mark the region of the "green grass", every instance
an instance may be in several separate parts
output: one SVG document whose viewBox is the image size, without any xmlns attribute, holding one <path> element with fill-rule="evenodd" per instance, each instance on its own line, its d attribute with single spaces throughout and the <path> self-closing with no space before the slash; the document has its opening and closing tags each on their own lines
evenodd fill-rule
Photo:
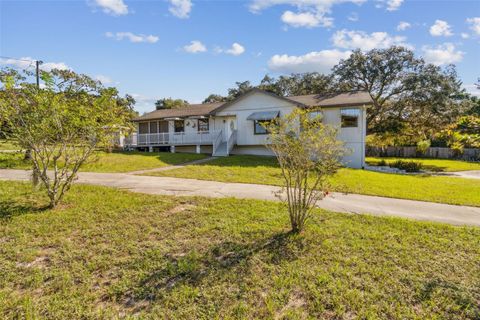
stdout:
<svg viewBox="0 0 480 320">
<path fill-rule="evenodd" d="M 0 184 L 0 319 L 103 319 L 126 318 L 155 319 L 404 319 L 478 319 L 480 315 L 480 229 L 363 215 L 349 215 L 317 210 L 302 235 L 287 234 L 288 217 L 280 203 L 229 199 L 184 198 L 136 194 L 109 188 L 75 185 L 61 206 L 53 210 L 43 209 L 47 202 L 42 194 L 32 191 L 28 184 L 8 181 Z"/>
<path fill-rule="evenodd" d="M 81 171 L 98 172 L 126 172 L 139 170 L 150 169 L 183 163 L 204 158 L 207 155 L 199 154 L 177 153 L 165 153 L 127 152 L 111 152 L 113 153 L 98 152 L 93 159 L 81 167 Z M 31 166 L 29 161 L 25 161 L 23 153 L 0 153 L 0 168 L 29 169 Z"/>
<path fill-rule="evenodd" d="M 457 160 L 439 159 L 417 158 L 405 158 L 383 157 L 367 157 L 366 162 L 371 165 L 377 165 L 382 159 L 389 163 L 399 160 L 421 162 L 425 170 L 436 172 L 452 172 L 459 171 L 480 170 L 480 162 L 472 162 Z"/>
<path fill-rule="evenodd" d="M 0 139 L 0 150 L 18 150 L 20 149 L 18 145 L 17 146 L 16 141 L 3 139 Z"/>
<path fill-rule="evenodd" d="M 420 176 L 389 174 L 353 169 L 341 169 L 332 179 L 332 191 L 363 194 L 443 203 L 463 205 L 480 206 L 480 180 L 458 178 L 454 177 L 432 176 L 418 175 Z M 168 171 L 147 173 L 147 175 L 162 176 L 231 182 L 277 185 L 282 185 L 281 172 L 274 157 L 248 156 L 231 156 L 214 160 L 203 164 L 193 165 Z"/>
</svg>

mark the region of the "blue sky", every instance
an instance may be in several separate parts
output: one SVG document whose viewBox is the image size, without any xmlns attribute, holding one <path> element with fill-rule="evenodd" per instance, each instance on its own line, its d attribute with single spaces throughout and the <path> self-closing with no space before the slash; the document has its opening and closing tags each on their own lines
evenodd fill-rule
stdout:
<svg viewBox="0 0 480 320">
<path fill-rule="evenodd" d="M 468 91 L 475 92 L 473 84 L 480 75 L 480 1 L 324 0 L 261 0 L 239 1 L 152 0 L 148 1 L 111 0 L 61 1 L 0 1 L 0 56 L 44 60 L 44 68 L 63 67 L 98 78 L 110 85 L 118 87 L 122 93 L 132 94 L 137 100 L 137 110 L 141 112 L 152 110 L 154 100 L 163 97 L 183 98 L 193 103 L 200 102 L 211 93 L 226 94 L 226 90 L 237 81 L 249 80 L 257 84 L 266 73 L 276 76 L 293 72 L 317 71 L 326 73 L 339 59 L 347 57 L 350 51 L 356 48 L 366 50 L 400 44 L 411 47 L 416 54 L 438 65 L 454 63 Z M 29 62 L 1 58 L 0 64 L 28 68 Z"/>
</svg>

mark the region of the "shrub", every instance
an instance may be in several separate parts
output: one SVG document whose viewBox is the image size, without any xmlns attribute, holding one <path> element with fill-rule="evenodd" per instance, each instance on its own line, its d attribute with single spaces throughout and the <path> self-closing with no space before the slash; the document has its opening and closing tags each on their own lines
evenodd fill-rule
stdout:
<svg viewBox="0 0 480 320">
<path fill-rule="evenodd" d="M 396 161 L 389 164 L 390 167 L 398 168 L 399 169 L 404 170 L 407 172 L 419 172 L 422 168 L 423 166 L 421 162 L 399 160 Z"/>
<path fill-rule="evenodd" d="M 431 141 L 429 140 L 423 140 L 418 142 L 416 147 L 417 153 L 421 155 L 425 155 L 428 149 L 431 145 Z"/>
<path fill-rule="evenodd" d="M 387 161 L 386 163 L 385 159 L 381 159 L 377 164 L 379 166 L 387 166 Z"/>
</svg>

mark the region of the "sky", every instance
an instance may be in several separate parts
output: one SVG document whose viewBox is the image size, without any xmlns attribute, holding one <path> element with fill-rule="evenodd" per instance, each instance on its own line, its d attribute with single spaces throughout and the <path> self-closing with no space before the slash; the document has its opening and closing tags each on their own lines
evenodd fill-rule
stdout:
<svg viewBox="0 0 480 320">
<path fill-rule="evenodd" d="M 267 74 L 274 76 L 296 72 L 316 72 L 329 73 L 332 66 L 358 48 L 365 51 L 397 45 L 407 46 L 426 61 L 439 65 L 455 64 L 466 91 L 477 94 L 474 84 L 480 76 L 480 1 L 358 0 L 253 0 L 237 1 L 151 0 L 144 1 L 112 0 L 46 1 L 0 0 L 0 65 L 21 68 L 32 68 L 31 60 L 42 60 L 44 69 L 65 68 L 88 75 L 133 96 L 137 100 L 136 109 L 141 113 L 154 110 L 154 100 L 165 97 L 181 98 L 193 103 L 199 103 L 211 93 L 226 95 L 228 88 L 234 86 L 236 81 L 250 80 L 255 85 Z"/>
</svg>

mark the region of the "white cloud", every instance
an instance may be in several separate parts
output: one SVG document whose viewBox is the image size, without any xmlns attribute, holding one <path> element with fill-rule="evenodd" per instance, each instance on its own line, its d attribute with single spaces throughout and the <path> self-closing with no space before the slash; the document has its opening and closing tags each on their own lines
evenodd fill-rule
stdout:
<svg viewBox="0 0 480 320">
<path fill-rule="evenodd" d="M 35 59 L 28 57 L 22 57 L 18 59 L 8 59 L 0 58 L 0 65 L 8 65 L 16 68 L 23 69 L 35 68 Z M 69 66 L 63 62 L 45 62 L 40 65 L 40 69 L 46 71 L 51 71 L 52 69 L 67 70 L 72 70 Z"/>
<path fill-rule="evenodd" d="M 258 13 L 267 8 L 280 5 L 289 5 L 297 8 L 297 12 L 293 12 L 289 10 L 286 11 L 282 14 L 281 19 L 284 23 L 293 27 L 305 27 L 309 28 L 321 26 L 324 27 L 332 27 L 334 19 L 329 16 L 332 11 L 332 7 L 337 4 L 349 2 L 351 3 L 360 4 L 367 0 L 253 0 L 249 7 L 251 12 Z"/>
<path fill-rule="evenodd" d="M 186 45 L 183 47 L 184 51 L 188 52 L 189 53 L 193 53 L 206 52 L 207 50 L 206 46 L 201 42 L 197 40 L 193 40 L 195 41 L 191 41 L 189 45 Z"/>
<path fill-rule="evenodd" d="M 105 36 L 110 38 L 114 38 L 119 41 L 124 39 L 128 39 L 130 42 L 135 43 L 140 43 L 144 42 L 149 43 L 155 43 L 160 39 L 156 36 L 152 35 L 136 34 L 129 32 L 119 32 L 115 33 L 109 32 L 105 32 Z"/>
<path fill-rule="evenodd" d="M 281 15 L 281 20 L 286 24 L 296 28 L 301 27 L 305 27 L 310 28 L 319 26 L 320 22 L 323 20 L 319 17 L 311 12 L 307 12 L 295 13 L 291 11 L 286 11 Z"/>
<path fill-rule="evenodd" d="M 349 21 L 356 22 L 359 20 L 359 16 L 358 13 L 354 12 L 352 12 L 347 18 Z"/>
<path fill-rule="evenodd" d="M 405 42 L 406 38 L 402 36 L 391 36 L 385 32 L 375 32 L 368 34 L 362 31 L 348 30 L 342 29 L 344 30 L 337 31 L 332 37 L 332 41 L 335 46 L 340 48 L 351 49 L 356 49 L 358 48 L 365 51 L 371 50 L 376 48 L 381 49 L 387 48 L 393 45 L 399 45 L 407 47 L 412 47 Z"/>
<path fill-rule="evenodd" d="M 477 35 L 480 35 L 480 17 L 475 17 L 473 18 L 469 18 L 466 20 L 469 25 L 470 23 L 470 29 L 474 31 Z"/>
<path fill-rule="evenodd" d="M 404 0 L 376 0 L 377 2 L 375 6 L 377 8 L 386 8 L 387 11 L 395 11 L 399 9 L 402 4 Z"/>
<path fill-rule="evenodd" d="M 397 28 L 396 26 L 397 31 L 403 31 L 411 27 L 411 24 L 407 22 L 403 21 L 401 21 L 397 26 Z"/>
<path fill-rule="evenodd" d="M 430 34 L 433 36 L 452 36 L 453 34 L 451 30 L 451 26 L 445 21 L 441 20 L 436 20 L 434 24 L 430 27 Z"/>
<path fill-rule="evenodd" d="M 236 43 L 233 43 L 231 48 L 225 51 L 228 55 L 229 54 L 236 56 L 243 54 L 245 52 L 245 48 L 241 45 L 240 44 L 235 42 Z"/>
<path fill-rule="evenodd" d="M 169 10 L 173 15 L 179 18 L 184 19 L 189 18 L 190 13 L 192 8 L 192 4 L 191 0 L 169 0 L 171 5 L 170 4 Z"/>
<path fill-rule="evenodd" d="M 423 55 L 424 59 L 428 62 L 437 65 L 441 65 L 454 63 L 459 62 L 463 59 L 464 52 L 456 50 L 455 46 L 451 43 L 447 43 L 434 47 L 426 46 L 422 47 Z"/>
<path fill-rule="evenodd" d="M 113 80 L 107 76 L 99 74 L 94 77 L 95 80 L 100 81 L 103 85 L 104 83 L 104 85 L 113 83 Z"/>
<path fill-rule="evenodd" d="M 394 11 L 398 10 L 401 5 L 402 5 L 403 1 L 404 0 L 388 0 L 387 3 L 387 11 Z"/>
<path fill-rule="evenodd" d="M 463 39 L 467 39 L 471 36 L 467 33 L 461 33 L 462 40 Z"/>
<path fill-rule="evenodd" d="M 280 55 L 275 55 L 271 57 L 268 63 L 269 68 L 273 71 L 289 73 L 315 72 L 329 73 L 332 67 L 338 63 L 341 59 L 345 59 L 349 57 L 351 53 L 350 51 L 342 51 L 334 49 L 335 50 L 324 50 L 316 52 L 311 52 L 304 55 L 296 56 L 290 56 L 286 54 Z"/>
<path fill-rule="evenodd" d="M 103 12 L 116 16 L 120 15 L 124 15 L 128 14 L 128 6 L 122 1 L 124 0 L 94 0 L 94 5 L 102 8 Z"/>
</svg>

